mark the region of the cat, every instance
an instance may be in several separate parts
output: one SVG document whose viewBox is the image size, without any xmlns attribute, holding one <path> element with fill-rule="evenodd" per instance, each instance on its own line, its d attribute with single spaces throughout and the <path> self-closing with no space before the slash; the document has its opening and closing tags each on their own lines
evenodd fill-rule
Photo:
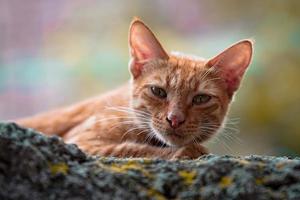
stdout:
<svg viewBox="0 0 300 200">
<path fill-rule="evenodd" d="M 243 40 L 234 44 L 216 56 L 208 60 L 176 53 L 167 53 L 148 26 L 139 19 L 135 18 L 131 23 L 129 31 L 129 47 L 131 59 L 129 63 L 129 70 L 131 74 L 131 79 L 128 83 L 113 91 L 77 104 L 16 121 L 20 125 L 35 129 L 47 135 L 59 135 L 68 143 L 75 143 L 84 151 L 92 155 L 123 157 L 141 157 L 171 159 L 194 159 L 209 152 L 202 144 L 216 133 L 221 127 L 228 110 L 231 101 L 240 84 L 244 74 L 252 59 L 253 45 L 252 40 Z"/>
</svg>

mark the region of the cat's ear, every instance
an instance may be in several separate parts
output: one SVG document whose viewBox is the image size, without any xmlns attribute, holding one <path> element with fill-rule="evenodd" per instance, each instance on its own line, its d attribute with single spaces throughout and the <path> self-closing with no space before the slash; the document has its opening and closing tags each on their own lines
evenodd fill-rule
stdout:
<svg viewBox="0 0 300 200">
<path fill-rule="evenodd" d="M 141 74 L 143 66 L 149 61 L 155 59 L 166 59 L 170 58 L 150 29 L 140 20 L 136 18 L 132 21 L 132 22 L 130 26 L 129 33 L 129 43 L 131 59 L 130 66 L 130 70 L 134 78 L 136 78 Z"/>
<path fill-rule="evenodd" d="M 245 72 L 251 61 L 253 49 L 253 42 L 250 40 L 243 40 L 233 45 L 215 57 L 209 60 L 206 64 L 209 67 L 214 67 L 218 71 L 220 75 L 225 81 L 227 85 L 227 92 L 231 98 L 234 92 L 238 89 L 243 76 Z"/>
</svg>

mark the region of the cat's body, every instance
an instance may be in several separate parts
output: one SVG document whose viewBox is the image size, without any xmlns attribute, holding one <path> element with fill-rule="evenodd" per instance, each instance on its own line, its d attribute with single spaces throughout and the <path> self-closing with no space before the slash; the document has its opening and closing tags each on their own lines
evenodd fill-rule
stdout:
<svg viewBox="0 0 300 200">
<path fill-rule="evenodd" d="M 16 121 L 23 126 L 34 128 L 48 135 L 58 134 L 63 137 L 66 142 L 75 143 L 82 149 L 91 154 L 98 155 L 124 157 L 159 157 L 168 159 L 181 158 L 195 158 L 207 152 L 201 143 L 211 137 L 221 127 L 233 95 L 240 83 L 242 77 L 250 61 L 252 53 L 252 43 L 247 40 L 239 42 L 211 60 L 199 59 L 181 55 L 175 55 L 167 54 L 153 34 L 140 20 L 134 20 L 131 25 L 129 41 L 132 59 L 130 63 L 130 70 L 133 78 L 129 83 L 111 92 L 75 105 L 25 119 Z"/>
</svg>

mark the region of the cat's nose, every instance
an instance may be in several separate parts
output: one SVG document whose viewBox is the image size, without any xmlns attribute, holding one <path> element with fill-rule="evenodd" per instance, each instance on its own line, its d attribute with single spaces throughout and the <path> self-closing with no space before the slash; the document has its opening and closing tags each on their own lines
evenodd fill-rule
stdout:
<svg viewBox="0 0 300 200">
<path fill-rule="evenodd" d="M 186 121 L 185 120 L 184 118 L 181 118 L 175 115 L 171 115 L 171 116 L 166 117 L 166 119 L 171 127 L 175 129 L 176 128 L 177 128 Z"/>
</svg>

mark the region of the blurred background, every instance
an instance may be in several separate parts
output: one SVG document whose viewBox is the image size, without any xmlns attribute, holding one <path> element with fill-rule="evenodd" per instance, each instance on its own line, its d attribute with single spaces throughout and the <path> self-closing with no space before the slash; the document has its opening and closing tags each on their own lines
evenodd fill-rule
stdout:
<svg viewBox="0 0 300 200">
<path fill-rule="evenodd" d="M 82 100 L 113 88 L 127 81 L 129 77 L 127 66 L 128 59 L 127 34 L 129 25 L 133 16 L 139 16 L 152 28 L 167 50 L 181 51 L 208 58 L 215 55 L 236 41 L 246 38 L 254 38 L 256 42 L 253 62 L 231 107 L 227 128 L 208 144 L 214 153 L 221 154 L 247 155 L 252 154 L 300 156 L 300 1 L 296 0 L 285 1 L 279 0 L 250 1 L 230 0 L 223 1 L 211 0 L 162 0 L 135 0 L 131 1 L 101 0 L 28 0 L 24 1 L 12 0 L 0 0 L 0 120 L 12 119 L 29 115 Z"/>
</svg>

